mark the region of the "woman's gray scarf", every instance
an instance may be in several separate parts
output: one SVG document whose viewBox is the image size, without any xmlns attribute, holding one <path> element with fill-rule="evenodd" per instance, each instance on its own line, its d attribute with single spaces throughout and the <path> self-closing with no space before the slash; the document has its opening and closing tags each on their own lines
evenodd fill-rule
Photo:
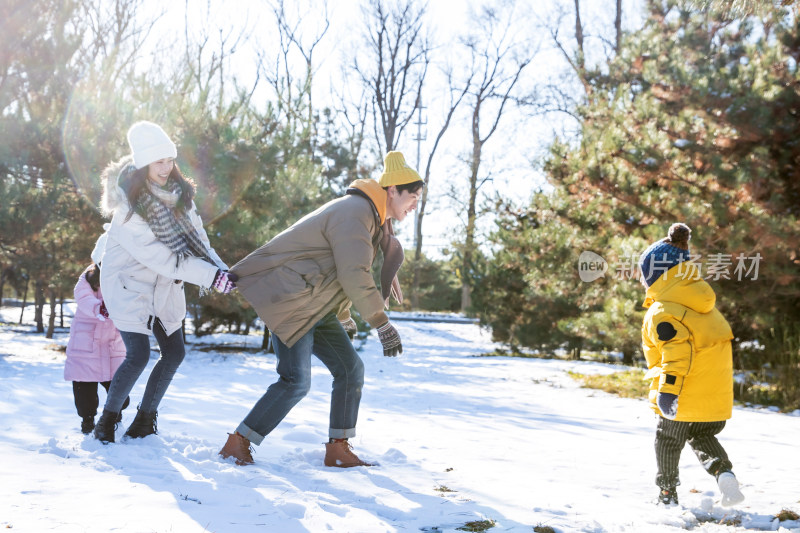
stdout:
<svg viewBox="0 0 800 533">
<path fill-rule="evenodd" d="M 172 251 L 177 256 L 176 265 L 182 260 L 189 256 L 198 257 L 224 270 L 224 265 L 219 265 L 210 255 L 188 215 L 185 211 L 179 211 L 175 209 L 182 192 L 180 184 L 170 178 L 164 190 L 147 179 L 148 193 L 142 194 L 138 203 L 139 209 L 144 213 L 146 221 L 156 237 Z"/>
</svg>

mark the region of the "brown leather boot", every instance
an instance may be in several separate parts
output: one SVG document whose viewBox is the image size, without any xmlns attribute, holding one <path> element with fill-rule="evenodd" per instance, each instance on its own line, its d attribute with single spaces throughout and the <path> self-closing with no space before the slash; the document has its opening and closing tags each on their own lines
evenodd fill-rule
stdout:
<svg viewBox="0 0 800 533">
<path fill-rule="evenodd" d="M 353 453 L 352 448 L 347 439 L 331 439 L 330 443 L 326 443 L 326 455 L 324 461 L 324 465 L 330 467 L 335 467 L 346 468 L 358 466 L 375 466 L 375 464 L 364 461 L 360 459 Z"/>
<path fill-rule="evenodd" d="M 237 432 L 229 433 L 227 441 L 219 453 L 223 458 L 234 457 L 237 465 L 242 466 L 254 464 L 254 460 L 251 453 L 253 448 L 250 445 L 250 441 Z"/>
</svg>

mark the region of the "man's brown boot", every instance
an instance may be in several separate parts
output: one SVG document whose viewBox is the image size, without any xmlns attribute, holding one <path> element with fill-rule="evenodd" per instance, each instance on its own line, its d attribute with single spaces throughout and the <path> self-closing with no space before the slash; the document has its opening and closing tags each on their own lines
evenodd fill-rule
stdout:
<svg viewBox="0 0 800 533">
<path fill-rule="evenodd" d="M 229 433 L 226 443 L 219 453 L 223 458 L 234 457 L 237 465 L 241 466 L 254 464 L 254 460 L 251 453 L 252 449 L 250 445 L 250 441 L 237 432 Z"/>
<path fill-rule="evenodd" d="M 360 460 L 353 452 L 352 448 L 347 439 L 331 439 L 330 443 L 326 443 L 326 455 L 324 461 L 324 465 L 330 467 L 337 467 L 346 468 L 358 466 L 374 466 L 375 464 Z"/>
</svg>

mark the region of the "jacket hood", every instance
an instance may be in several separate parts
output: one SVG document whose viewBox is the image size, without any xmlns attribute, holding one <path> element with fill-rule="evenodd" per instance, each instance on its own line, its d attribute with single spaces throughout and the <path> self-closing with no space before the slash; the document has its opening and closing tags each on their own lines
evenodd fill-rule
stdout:
<svg viewBox="0 0 800 533">
<path fill-rule="evenodd" d="M 129 155 L 119 160 L 108 165 L 101 174 L 101 182 L 103 187 L 103 191 L 100 208 L 103 215 L 109 218 L 113 216 L 116 211 L 120 209 L 124 209 L 128 210 L 130 207 L 125 191 L 126 177 L 136 169 L 133 163 L 133 157 Z"/>
<path fill-rule="evenodd" d="M 714 308 L 716 299 L 715 293 L 709 284 L 702 279 L 699 266 L 694 263 L 682 263 L 673 267 L 655 281 L 647 290 L 643 307 L 648 308 L 657 301 L 677 303 L 700 313 L 708 313 Z"/>
<path fill-rule="evenodd" d="M 387 193 L 376 180 L 370 179 L 357 179 L 350 184 L 349 188 L 358 190 L 365 194 L 370 200 L 374 206 L 378 214 L 380 221 L 380 225 L 383 225 L 386 220 L 386 215 Z"/>
</svg>

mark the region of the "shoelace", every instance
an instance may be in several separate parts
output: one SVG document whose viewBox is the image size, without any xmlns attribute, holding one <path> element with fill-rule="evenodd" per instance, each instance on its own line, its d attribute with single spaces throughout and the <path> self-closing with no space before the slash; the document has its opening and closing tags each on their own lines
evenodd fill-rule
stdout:
<svg viewBox="0 0 800 533">
<path fill-rule="evenodd" d="M 360 462 L 364 462 L 353 452 L 353 448 L 352 443 L 351 445 L 349 441 L 344 441 L 345 445 L 345 454 L 349 456 L 352 456 L 353 460 L 359 461 Z"/>
<path fill-rule="evenodd" d="M 238 447 L 241 455 L 247 455 L 252 459 L 252 452 L 254 452 L 254 448 L 249 443 L 245 445 L 245 441 L 244 437 L 239 439 L 236 439 Z"/>
</svg>

